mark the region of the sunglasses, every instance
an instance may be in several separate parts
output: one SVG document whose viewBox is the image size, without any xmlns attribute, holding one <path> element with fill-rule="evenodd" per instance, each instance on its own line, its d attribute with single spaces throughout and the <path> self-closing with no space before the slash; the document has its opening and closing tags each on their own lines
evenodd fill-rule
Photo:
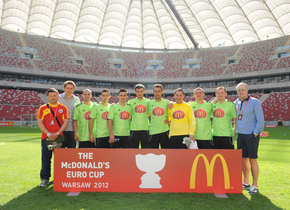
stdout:
<svg viewBox="0 0 290 210">
<path fill-rule="evenodd" d="M 239 92 L 247 90 L 245 89 L 238 89 L 237 91 Z"/>
</svg>

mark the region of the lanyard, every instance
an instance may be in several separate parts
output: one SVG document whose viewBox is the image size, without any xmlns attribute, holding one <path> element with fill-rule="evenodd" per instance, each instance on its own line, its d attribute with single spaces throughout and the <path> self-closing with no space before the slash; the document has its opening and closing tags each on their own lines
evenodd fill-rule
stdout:
<svg viewBox="0 0 290 210">
<path fill-rule="evenodd" d="M 247 105 L 247 104 L 251 97 L 249 95 L 249 98 L 246 103 L 242 111 L 242 116 L 243 114 L 245 109 Z M 238 109 L 240 114 L 240 105 L 242 104 L 242 100 L 239 104 Z"/>
<path fill-rule="evenodd" d="M 59 103 L 58 103 L 55 110 L 54 115 L 52 113 L 52 108 L 50 105 L 50 120 L 53 121 L 55 121 L 53 120 L 57 117 L 56 116 L 58 109 L 58 107 Z"/>
</svg>

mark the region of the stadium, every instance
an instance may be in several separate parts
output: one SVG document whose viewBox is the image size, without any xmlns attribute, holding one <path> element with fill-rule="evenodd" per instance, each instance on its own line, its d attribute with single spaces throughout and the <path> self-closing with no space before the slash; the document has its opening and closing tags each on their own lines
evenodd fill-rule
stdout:
<svg viewBox="0 0 290 210">
<path fill-rule="evenodd" d="M 216 86 L 224 86 L 228 92 L 227 99 L 233 102 L 237 99 L 236 86 L 240 81 L 248 84 L 250 95 L 258 98 L 262 105 L 265 119 L 265 125 L 274 126 L 282 125 L 290 126 L 290 20 L 289 16 L 290 8 L 289 1 L 214 0 L 105 0 L 101 1 L 87 0 L 54 0 L 50 1 L 40 0 L 0 0 L 0 120 L 1 124 L 11 122 L 15 125 L 36 127 L 35 111 L 43 104 L 48 102 L 44 93 L 52 86 L 62 92 L 64 81 L 73 80 L 77 86 L 75 94 L 80 97 L 83 89 L 88 88 L 93 92 L 93 101 L 100 102 L 99 96 L 102 89 L 107 88 L 113 94 L 109 103 L 116 103 L 118 90 L 122 88 L 128 89 L 130 99 L 135 97 L 134 86 L 139 83 L 146 86 L 146 98 L 153 99 L 152 86 L 158 83 L 164 86 L 164 98 L 174 100 L 173 93 L 176 88 L 182 87 L 186 93 L 185 102 L 194 101 L 193 88 L 202 87 L 206 94 L 206 100 L 210 102 L 214 99 Z M 286 209 L 285 196 L 269 209 Z M 285 127 L 277 133 L 283 133 L 282 139 L 289 140 L 289 129 Z M 264 195 L 260 203 L 268 201 Z M 33 130 L 36 139 L 38 131 Z M 33 189 L 34 193 L 40 192 Z M 136 196 L 136 200 L 142 199 Z"/>
</svg>

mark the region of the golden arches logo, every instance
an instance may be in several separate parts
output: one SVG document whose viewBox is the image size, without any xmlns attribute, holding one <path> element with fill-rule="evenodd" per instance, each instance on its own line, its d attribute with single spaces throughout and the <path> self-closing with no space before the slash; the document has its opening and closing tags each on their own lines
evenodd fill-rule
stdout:
<svg viewBox="0 0 290 210">
<path fill-rule="evenodd" d="M 191 171 L 190 184 L 190 189 L 194 189 L 195 188 L 196 174 L 196 170 L 199 159 L 201 158 L 205 161 L 204 162 L 206 168 L 207 180 L 207 186 L 211 187 L 213 184 L 213 174 L 215 162 L 218 157 L 219 157 L 222 163 L 224 175 L 224 188 L 226 189 L 230 189 L 230 182 L 229 173 L 228 169 L 227 164 L 224 158 L 221 154 L 215 154 L 210 163 L 209 162 L 207 158 L 204 154 L 200 154 L 198 155 L 197 155 L 193 163 Z"/>
<path fill-rule="evenodd" d="M 135 112 L 138 113 L 145 113 L 146 111 L 146 106 L 145 106 L 141 104 L 140 104 L 134 108 Z"/>
<path fill-rule="evenodd" d="M 125 120 L 129 119 L 129 114 L 130 116 L 129 112 L 125 111 L 124 111 L 120 113 L 119 116 L 120 119 Z"/>
<path fill-rule="evenodd" d="M 194 112 L 196 118 L 202 119 L 200 118 L 205 118 L 207 115 L 206 111 L 202 110 L 203 109 L 199 109 Z"/>
<path fill-rule="evenodd" d="M 164 115 L 165 112 L 163 108 L 159 107 L 157 107 L 153 109 L 152 112 L 154 116 L 160 116 Z"/>
</svg>

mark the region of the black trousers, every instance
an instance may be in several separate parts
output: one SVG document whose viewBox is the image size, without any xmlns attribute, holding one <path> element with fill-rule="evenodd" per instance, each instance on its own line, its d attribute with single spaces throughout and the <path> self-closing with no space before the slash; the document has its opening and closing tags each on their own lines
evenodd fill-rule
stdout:
<svg viewBox="0 0 290 210">
<path fill-rule="evenodd" d="M 186 145 L 182 143 L 184 137 L 190 137 L 187 135 L 183 135 L 179 136 L 171 136 L 169 142 L 169 148 L 174 149 L 187 149 L 187 146 Z"/>
<path fill-rule="evenodd" d="M 151 135 L 149 136 L 148 147 L 151 148 L 155 148 L 159 149 L 159 143 L 162 149 L 165 148 L 169 148 L 169 132 L 167 132 L 169 131 L 157 134 Z"/>
<path fill-rule="evenodd" d="M 130 144 L 131 148 L 139 148 L 139 142 L 141 142 L 141 148 L 148 148 L 148 144 L 149 132 L 145 130 L 143 131 L 131 131 L 130 140 Z"/>
<path fill-rule="evenodd" d="M 76 141 L 74 139 L 74 132 L 72 131 L 64 131 L 63 133 L 64 137 L 64 141 L 65 139 L 63 147 L 66 148 L 64 147 L 71 148 L 76 148 Z"/>
</svg>

